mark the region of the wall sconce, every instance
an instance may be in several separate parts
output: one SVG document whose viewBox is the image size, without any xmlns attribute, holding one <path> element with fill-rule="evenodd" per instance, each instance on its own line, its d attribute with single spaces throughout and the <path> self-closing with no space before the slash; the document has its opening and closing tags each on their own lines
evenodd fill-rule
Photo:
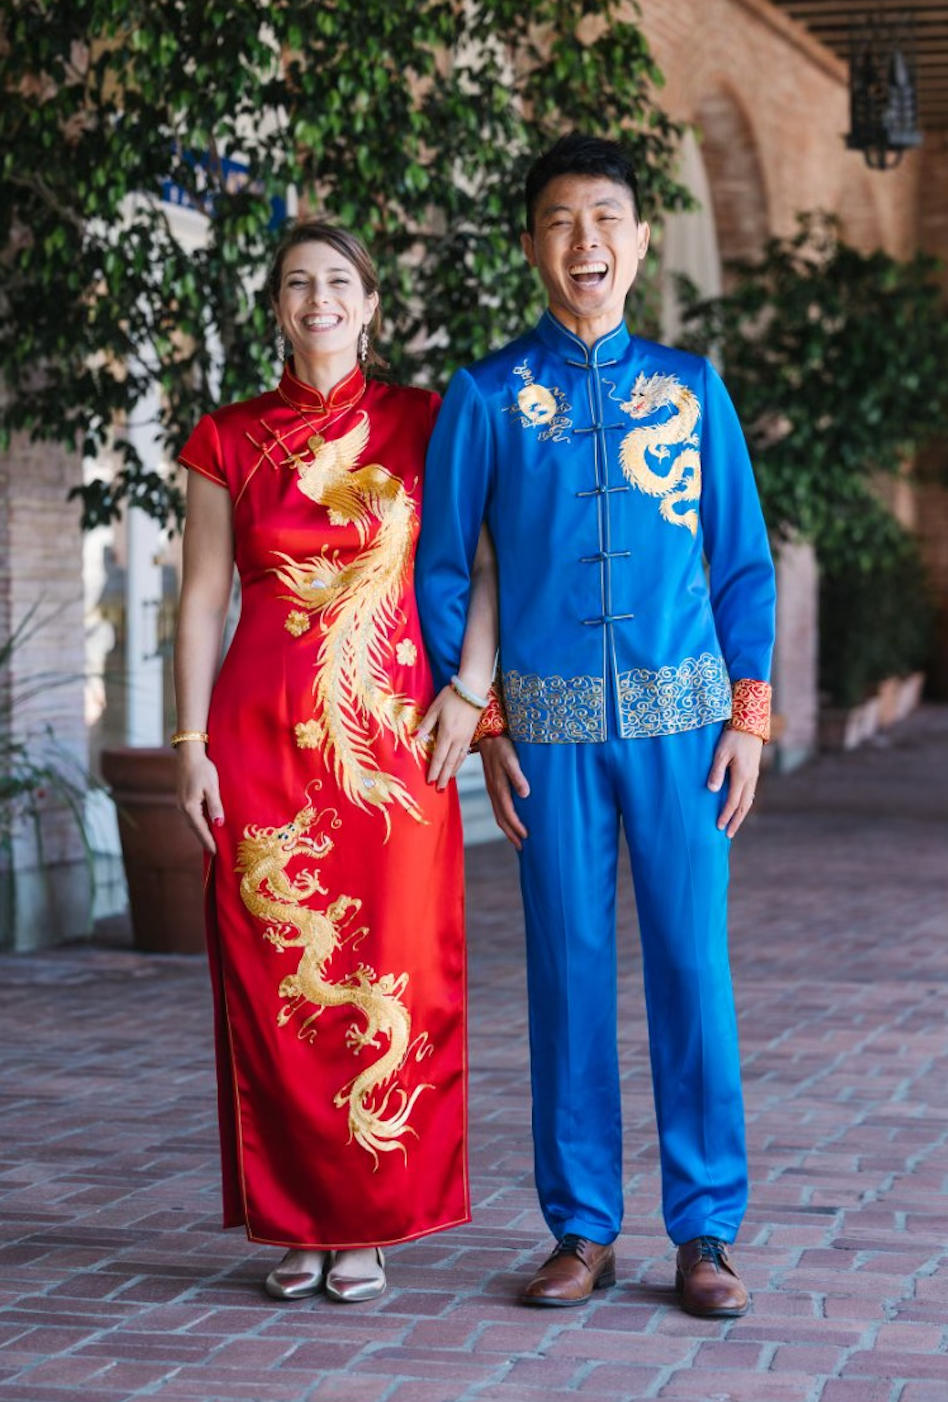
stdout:
<svg viewBox="0 0 948 1402">
<path fill-rule="evenodd" d="M 905 150 L 919 146 L 924 138 L 917 127 L 916 64 L 912 16 L 891 18 L 883 12 L 852 26 L 850 41 L 850 133 L 845 137 L 847 148 L 861 151 L 870 168 L 883 171 L 898 164 Z"/>
</svg>

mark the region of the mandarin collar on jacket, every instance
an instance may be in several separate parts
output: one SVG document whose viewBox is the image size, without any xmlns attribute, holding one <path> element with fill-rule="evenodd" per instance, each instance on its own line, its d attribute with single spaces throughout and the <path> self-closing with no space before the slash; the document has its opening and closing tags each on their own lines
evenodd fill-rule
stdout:
<svg viewBox="0 0 948 1402">
<path fill-rule="evenodd" d="M 580 338 L 570 331 L 547 308 L 536 327 L 536 333 L 547 347 L 564 358 L 567 362 L 585 367 L 594 365 L 605 366 L 613 363 L 624 354 L 632 338 L 624 321 L 602 336 L 590 347 Z"/>
<path fill-rule="evenodd" d="M 318 415 L 345 409 L 357 403 L 366 390 L 366 378 L 358 363 L 352 371 L 335 385 L 327 395 L 323 395 L 318 389 L 301 381 L 294 373 L 292 359 L 285 363 L 278 391 L 283 399 L 295 409 Z"/>
</svg>

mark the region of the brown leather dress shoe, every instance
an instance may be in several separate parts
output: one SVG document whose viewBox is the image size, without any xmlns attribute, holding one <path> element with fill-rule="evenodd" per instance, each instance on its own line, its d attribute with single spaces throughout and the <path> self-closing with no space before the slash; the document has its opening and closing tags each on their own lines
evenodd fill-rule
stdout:
<svg viewBox="0 0 948 1402">
<path fill-rule="evenodd" d="M 680 1297 L 681 1307 L 690 1314 L 700 1317 L 719 1317 L 740 1316 L 747 1312 L 749 1301 L 748 1292 L 730 1259 L 727 1242 L 714 1237 L 698 1237 L 679 1246 L 677 1256 L 676 1289 Z"/>
<path fill-rule="evenodd" d="M 554 1251 L 536 1273 L 521 1296 L 521 1302 L 530 1305 L 557 1307 L 577 1306 L 588 1301 L 591 1297 L 593 1290 L 606 1288 L 616 1284 L 615 1257 L 612 1245 L 603 1245 L 572 1234 L 567 1234 L 558 1243 Z"/>
</svg>

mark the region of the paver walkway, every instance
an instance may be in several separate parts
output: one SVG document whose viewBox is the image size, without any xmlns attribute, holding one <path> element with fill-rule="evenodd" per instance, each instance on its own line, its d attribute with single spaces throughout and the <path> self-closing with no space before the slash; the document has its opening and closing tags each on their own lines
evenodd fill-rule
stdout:
<svg viewBox="0 0 948 1402">
<path fill-rule="evenodd" d="M 617 1287 L 577 1310 L 531 1311 L 516 1305 L 517 1287 L 548 1244 L 532 1191 L 521 934 L 514 856 L 502 842 L 470 849 L 472 1171 L 475 1208 L 473 1225 L 390 1253 L 390 1292 L 369 1306 L 274 1305 L 258 1284 L 277 1254 L 220 1231 L 208 988 L 201 958 L 145 956 L 110 943 L 0 960 L 3 1074 L 0 1108 L 0 1398 L 18 1402 L 115 1402 L 150 1397 L 165 1402 L 572 1402 L 686 1398 L 701 1402 L 944 1402 L 948 1395 L 948 986 L 948 707 L 926 707 L 879 747 L 827 758 L 790 776 L 767 775 L 759 805 L 734 851 L 732 924 L 754 1186 L 738 1257 L 755 1298 L 744 1320 L 698 1322 L 679 1313 L 672 1298 L 673 1257 L 658 1216 L 657 1159 L 632 915 L 624 914 L 622 1032 L 627 1158 L 627 1212 Z"/>
</svg>

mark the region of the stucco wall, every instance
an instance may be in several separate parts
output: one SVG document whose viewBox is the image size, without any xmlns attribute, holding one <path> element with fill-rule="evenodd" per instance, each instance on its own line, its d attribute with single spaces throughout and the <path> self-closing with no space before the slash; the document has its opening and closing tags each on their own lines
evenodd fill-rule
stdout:
<svg viewBox="0 0 948 1402">
<path fill-rule="evenodd" d="M 38 750 L 46 726 L 54 732 L 56 745 L 83 767 L 87 750 L 84 704 L 85 660 L 82 583 L 82 545 L 77 503 L 67 501 L 67 492 L 80 478 L 79 459 L 53 446 L 16 439 L 9 451 L 0 454 L 0 626 L 5 636 L 30 617 L 29 636 L 14 651 L 9 681 L 16 694 L 34 693 L 14 708 L 14 730 L 19 737 L 32 736 Z M 11 853 L 0 853 L 0 942 L 26 948 L 88 931 L 88 874 L 77 827 L 68 813 L 50 812 L 41 824 L 41 847 L 32 824 L 23 824 L 17 831 Z"/>
</svg>

